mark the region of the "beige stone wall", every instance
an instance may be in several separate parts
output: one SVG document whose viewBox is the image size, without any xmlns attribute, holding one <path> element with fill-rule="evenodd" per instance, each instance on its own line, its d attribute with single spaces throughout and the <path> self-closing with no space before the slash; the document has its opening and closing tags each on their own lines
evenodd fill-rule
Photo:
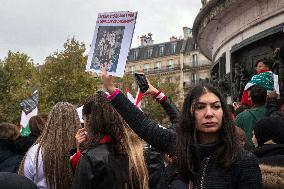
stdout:
<svg viewBox="0 0 284 189">
<path fill-rule="evenodd" d="M 217 31 L 213 44 L 212 55 L 215 61 L 216 60 L 221 57 L 223 53 L 231 49 L 232 46 L 254 35 L 279 24 L 284 23 L 284 0 L 277 0 L 261 1 L 251 0 L 249 1 L 244 1 L 239 7 L 235 7 L 234 11 L 227 15 L 224 19 L 220 19 L 220 23 L 223 23 L 218 27 L 222 29 L 218 33 Z"/>
<path fill-rule="evenodd" d="M 224 1 L 221 7 L 217 2 L 219 1 L 215 0 L 207 5 L 208 7 L 201 10 L 196 19 L 194 28 L 197 41 L 202 52 L 215 63 L 224 53 L 230 54 L 230 51 L 233 45 L 237 44 L 261 32 L 278 25 L 284 22 L 284 0 L 240 0 L 234 1 L 224 0 Z M 226 56 L 229 62 L 231 56 Z M 225 4 L 226 8 L 222 8 L 223 4 Z"/>
<path fill-rule="evenodd" d="M 201 54 L 199 50 L 194 50 L 183 54 L 183 53 L 176 55 L 161 57 L 150 59 L 143 60 L 139 61 L 129 61 L 126 65 L 126 72 L 131 74 L 131 67 L 135 67 L 135 71 L 143 71 L 144 65 L 147 64 L 149 65 L 149 72 L 145 75 L 156 75 L 160 77 L 160 83 L 169 82 L 177 83 L 179 87 L 180 95 L 179 101 L 177 102 L 180 106 L 184 99 L 184 95 L 188 92 L 188 86 L 193 83 L 192 78 L 192 73 L 196 74 L 196 82 L 200 78 L 204 79 L 206 78 L 210 78 L 210 71 L 212 63 L 202 54 Z M 173 60 L 174 69 L 168 70 L 168 64 L 169 60 Z M 193 67 L 193 55 L 197 55 L 197 65 Z M 154 69 L 157 62 L 161 62 L 161 70 Z M 133 82 L 133 86 L 136 86 L 135 82 Z"/>
</svg>

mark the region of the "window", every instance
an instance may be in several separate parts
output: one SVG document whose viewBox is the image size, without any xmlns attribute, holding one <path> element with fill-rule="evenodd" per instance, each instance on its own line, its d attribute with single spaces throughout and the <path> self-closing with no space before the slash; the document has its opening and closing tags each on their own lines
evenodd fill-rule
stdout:
<svg viewBox="0 0 284 189">
<path fill-rule="evenodd" d="M 160 70 L 161 68 L 161 62 L 157 62 L 154 68 L 156 70 Z"/>
<path fill-rule="evenodd" d="M 134 74 L 135 72 L 135 66 L 131 66 L 131 73 Z"/>
<path fill-rule="evenodd" d="M 148 73 L 149 69 L 149 64 L 144 64 L 144 73 Z"/>
<path fill-rule="evenodd" d="M 174 67 L 174 63 L 173 60 L 169 60 L 168 63 L 168 68 L 171 69 Z"/>
<path fill-rule="evenodd" d="M 192 83 L 195 84 L 196 84 L 197 78 L 197 77 L 196 73 L 192 73 Z"/>
<path fill-rule="evenodd" d="M 198 65 L 197 54 L 193 54 L 192 57 L 192 66 L 197 66 Z"/>
<path fill-rule="evenodd" d="M 197 45 L 198 44 L 194 43 L 194 50 L 197 50 Z"/>
<path fill-rule="evenodd" d="M 171 76 L 168 77 L 168 82 L 171 83 L 173 82 L 173 77 Z"/>
<path fill-rule="evenodd" d="M 147 57 L 150 58 L 152 56 L 153 48 L 154 47 L 149 47 L 147 50 Z"/>
<path fill-rule="evenodd" d="M 133 60 L 137 60 L 138 54 L 138 50 L 134 50 L 133 53 Z"/>
<path fill-rule="evenodd" d="M 173 54 L 176 52 L 176 43 L 171 43 L 171 49 L 170 53 Z"/>
<path fill-rule="evenodd" d="M 163 56 L 164 52 L 164 46 L 160 46 L 159 49 L 159 56 Z"/>
</svg>

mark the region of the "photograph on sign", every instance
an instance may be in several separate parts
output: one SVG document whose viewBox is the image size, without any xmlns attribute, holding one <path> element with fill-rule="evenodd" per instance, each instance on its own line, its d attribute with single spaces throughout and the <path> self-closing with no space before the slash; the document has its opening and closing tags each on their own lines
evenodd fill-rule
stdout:
<svg viewBox="0 0 284 189">
<path fill-rule="evenodd" d="M 136 22 L 136 18 L 137 12 L 110 12 L 108 13 L 99 13 L 97 21 L 93 39 L 87 62 L 86 71 L 96 72 L 97 74 L 101 74 L 101 66 L 105 65 L 109 74 L 115 76 L 119 77 L 123 77 L 124 73 L 125 66 L 130 48 L 133 35 L 134 27 Z"/>
<path fill-rule="evenodd" d="M 123 37 L 125 27 L 123 26 L 101 26 L 98 28 L 98 32 L 93 57 L 91 64 L 91 68 L 96 70 L 100 69 L 102 64 L 105 64 L 109 72 L 116 72 L 119 57 L 121 45 Z"/>
</svg>

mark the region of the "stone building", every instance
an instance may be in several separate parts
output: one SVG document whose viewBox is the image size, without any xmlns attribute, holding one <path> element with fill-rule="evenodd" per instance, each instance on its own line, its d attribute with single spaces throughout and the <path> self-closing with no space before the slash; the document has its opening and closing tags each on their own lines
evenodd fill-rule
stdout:
<svg viewBox="0 0 284 189">
<path fill-rule="evenodd" d="M 164 43 L 154 44 L 152 37 L 152 33 L 141 37 L 141 44 L 139 47 L 130 49 L 128 60 L 126 66 L 126 73 L 134 74 L 136 72 L 143 72 L 147 75 L 155 75 L 159 77 L 159 82 L 173 82 L 178 84 L 181 95 L 181 101 L 184 95 L 187 91 L 189 87 L 198 82 L 204 81 L 208 81 L 210 77 L 211 62 L 203 55 L 200 52 L 192 37 L 191 29 L 184 26 L 183 30 L 184 36 L 181 38 L 171 37 L 169 41 Z"/>
<path fill-rule="evenodd" d="M 283 25 L 284 21 L 284 0 L 211 0 L 209 1 L 202 1 L 203 5 L 194 22 L 193 29 L 193 35 L 201 51 L 208 59 L 212 61 L 214 65 L 211 72 L 211 76 L 216 83 L 228 96 L 230 100 L 238 100 L 240 92 L 246 79 L 252 75 L 255 62 L 259 59 L 265 57 L 273 57 L 275 49 L 279 47 L 284 41 Z"/>
</svg>

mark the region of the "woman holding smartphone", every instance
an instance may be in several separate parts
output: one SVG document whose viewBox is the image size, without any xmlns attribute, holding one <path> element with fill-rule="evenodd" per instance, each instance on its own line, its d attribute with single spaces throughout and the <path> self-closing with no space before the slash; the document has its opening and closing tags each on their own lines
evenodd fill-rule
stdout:
<svg viewBox="0 0 284 189">
<path fill-rule="evenodd" d="M 234 126 L 231 121 L 227 107 L 223 98 L 219 92 L 214 88 L 210 86 L 196 86 L 188 93 L 183 104 L 180 122 L 175 132 L 162 129 L 153 121 L 147 117 L 141 112 L 114 86 L 113 77 L 107 75 L 105 67 L 102 67 L 102 80 L 107 91 L 111 94 L 109 98 L 110 102 L 121 115 L 128 124 L 140 137 L 160 151 L 174 156 L 174 163 L 178 169 L 175 177 L 168 186 L 170 188 L 188 189 L 189 188 L 248 188 L 255 189 L 262 188 L 261 174 L 256 157 L 252 154 L 242 149 L 238 143 L 234 131 Z"/>
</svg>

